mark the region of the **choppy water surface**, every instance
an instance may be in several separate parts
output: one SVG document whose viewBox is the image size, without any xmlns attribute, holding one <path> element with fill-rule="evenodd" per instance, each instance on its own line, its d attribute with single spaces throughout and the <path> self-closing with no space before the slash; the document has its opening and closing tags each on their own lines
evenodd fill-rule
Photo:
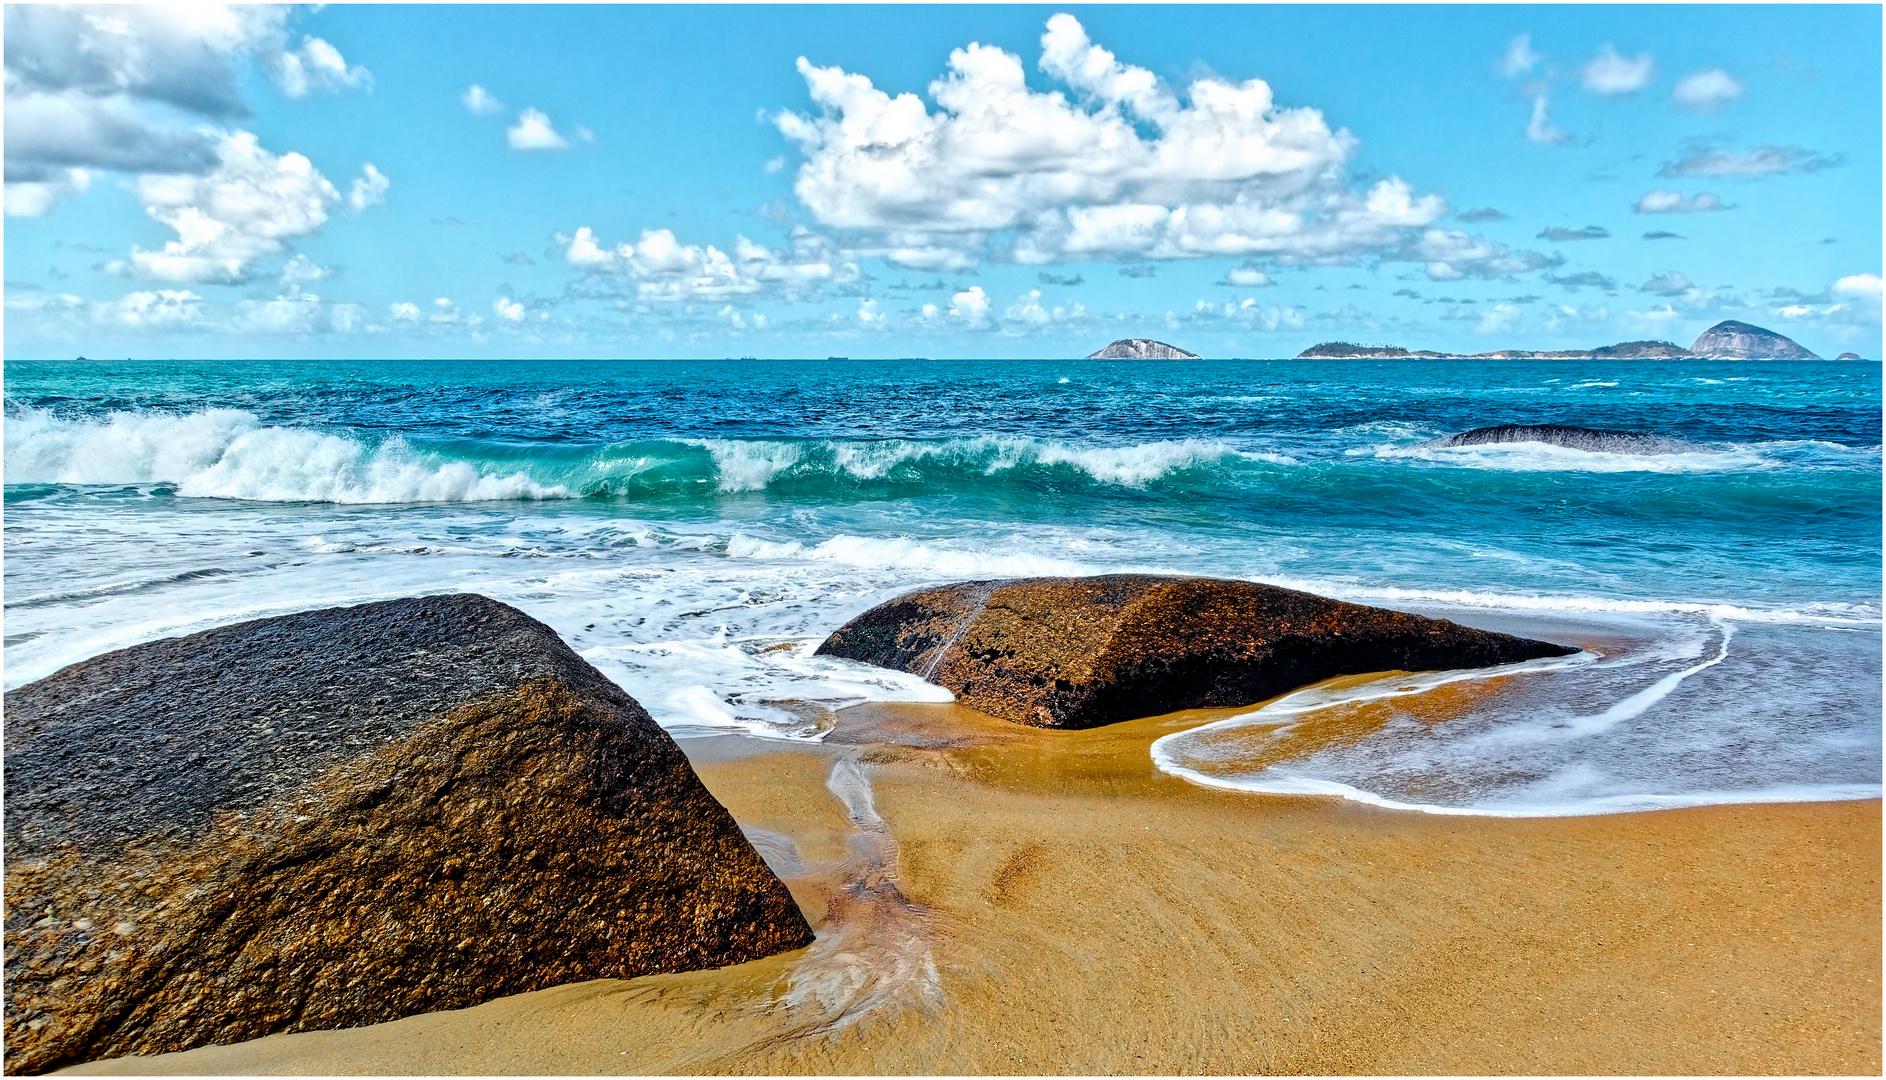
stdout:
<svg viewBox="0 0 1886 1080">
<path fill-rule="evenodd" d="M 1254 790 L 1315 792 L 1450 813 L 1570 813 L 1708 802 L 1877 796 L 1881 755 L 1880 367 L 1829 363 L 1571 362 L 426 362 L 10 363 L 5 420 L 6 686 L 115 647 L 250 617 L 426 592 L 473 590 L 515 604 L 551 625 L 678 735 L 737 730 L 784 738 L 820 738 L 835 708 L 867 700 L 944 700 L 948 693 L 910 677 L 809 655 L 822 636 L 859 611 L 916 585 L 978 577 L 1146 570 L 1242 577 L 1589 646 L 1580 658 L 1461 678 L 1441 674 L 1301 695 L 1156 745 L 1159 766 L 1197 781 Z M 1593 452 L 1531 444 L 1433 448 L 1437 436 L 1495 423 L 1551 423 L 1654 433 L 1673 441 L 1656 454 Z"/>
</svg>

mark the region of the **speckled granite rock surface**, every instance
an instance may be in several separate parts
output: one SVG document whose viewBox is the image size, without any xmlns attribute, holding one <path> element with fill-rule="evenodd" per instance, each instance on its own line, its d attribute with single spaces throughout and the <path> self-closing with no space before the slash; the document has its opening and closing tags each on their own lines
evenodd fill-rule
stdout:
<svg viewBox="0 0 1886 1080">
<path fill-rule="evenodd" d="M 817 652 L 914 673 L 954 691 L 960 704 L 1020 723 L 1043 727 L 1084 728 L 1183 709 L 1250 704 L 1331 676 L 1393 670 L 1438 670 L 1479 667 L 1574 653 L 1576 649 L 1251 582 L 1123 574 L 1081 578 L 1038 578 L 960 583 L 906 594 L 861 614 L 831 635 Z"/>
<path fill-rule="evenodd" d="M 790 896 L 696 777 L 680 750 L 637 703 L 524 613 L 477 595 L 398 600 L 260 620 L 132 647 L 74 665 L 6 695 L 6 1071 L 38 1072 L 83 1060 L 244 1040 L 276 1032 L 363 1025 L 574 981 L 723 966 L 809 944 L 812 935 Z"/>
</svg>

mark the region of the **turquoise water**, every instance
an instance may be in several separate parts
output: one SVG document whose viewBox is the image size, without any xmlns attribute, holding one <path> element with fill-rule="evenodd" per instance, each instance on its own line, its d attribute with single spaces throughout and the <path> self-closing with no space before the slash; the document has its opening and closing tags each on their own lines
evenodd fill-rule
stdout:
<svg viewBox="0 0 1886 1080">
<path fill-rule="evenodd" d="M 1555 814 L 1715 801 L 1877 795 L 1880 783 L 1881 389 L 1878 365 L 1731 362 L 1391 361 L 1091 362 L 1049 361 L 12 363 L 6 367 L 6 682 L 11 687 L 106 649 L 247 617 L 422 592 L 480 590 L 544 619 L 680 736 L 733 729 L 782 738 L 820 738 L 834 708 L 865 700 L 939 700 L 948 694 L 907 677 L 809 655 L 822 636 L 862 609 L 919 584 L 978 577 L 1144 570 L 1244 577 L 1588 646 L 1574 664 L 1515 672 L 1468 714 L 1434 725 L 1409 712 L 1358 742 L 1261 768 L 1240 763 L 1298 716 L 1342 703 L 1307 699 L 1160 744 L 1160 766 L 1197 780 L 1256 790 L 1320 792 L 1427 810 Z M 1441 449 L 1426 444 L 1450 432 L 1500 423 L 1556 423 L 1664 435 L 1667 453 L 1603 453 L 1528 444 Z"/>
</svg>

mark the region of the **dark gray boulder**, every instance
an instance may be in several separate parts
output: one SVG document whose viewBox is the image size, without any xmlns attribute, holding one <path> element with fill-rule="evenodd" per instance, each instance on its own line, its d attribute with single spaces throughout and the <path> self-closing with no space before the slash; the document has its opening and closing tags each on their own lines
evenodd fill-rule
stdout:
<svg viewBox="0 0 1886 1080">
<path fill-rule="evenodd" d="M 1085 728 L 1189 708 L 1248 705 L 1332 676 L 1380 671 L 1473 668 L 1576 653 L 1576 649 L 1257 583 L 1216 579 L 1118 574 L 1079 578 L 1040 578 L 967 582 L 914 591 L 880 605 L 851 620 L 823 642 L 817 652 L 913 673 L 954 691 L 960 704 L 1019 723 L 1042 727 Z"/>
<path fill-rule="evenodd" d="M 5 695 L 6 1072 L 28 1074 L 98 1057 L 159 1053 L 289 1031 L 364 1025 L 569 982 L 722 966 L 809 944 L 812 935 L 790 896 L 648 713 L 535 619 L 483 596 L 455 595 L 390 601 L 254 621 L 132 647 L 76 664 Z"/>
</svg>

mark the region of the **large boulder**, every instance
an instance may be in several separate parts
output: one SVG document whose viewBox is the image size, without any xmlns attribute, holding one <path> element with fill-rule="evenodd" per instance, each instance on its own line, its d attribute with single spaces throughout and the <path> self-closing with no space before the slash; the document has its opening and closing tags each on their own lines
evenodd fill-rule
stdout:
<svg viewBox="0 0 1886 1080">
<path fill-rule="evenodd" d="M 1245 581 L 1122 574 L 1080 578 L 1042 578 L 968 582 L 911 592 L 872 609 L 845 624 L 821 645 L 817 652 L 913 673 L 952 690 L 961 704 L 1016 722 L 1043 727 L 1084 728 L 1188 708 L 1247 705 L 1331 676 L 1379 671 L 1473 668 L 1576 653 L 1572 648 Z"/>
<path fill-rule="evenodd" d="M 528 615 L 482 596 L 459 595 L 400 600 L 258 620 L 124 649 L 76 664 L 5 695 L 5 1071 L 34 1073 L 87 1059 L 164 1052 L 282 1032 L 369 1024 L 569 982 L 723 966 L 803 946 L 813 937 L 790 896 L 697 778 L 674 742 L 637 703 Z"/>
</svg>

